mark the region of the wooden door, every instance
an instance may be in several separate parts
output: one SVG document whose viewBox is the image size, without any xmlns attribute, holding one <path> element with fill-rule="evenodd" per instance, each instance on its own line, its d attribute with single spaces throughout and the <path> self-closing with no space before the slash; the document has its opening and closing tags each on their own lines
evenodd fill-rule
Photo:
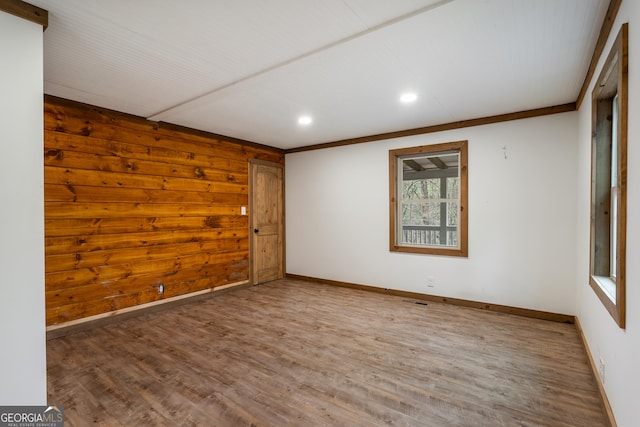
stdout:
<svg viewBox="0 0 640 427">
<path fill-rule="evenodd" d="M 284 276 L 284 212 L 283 165 L 255 160 L 251 164 L 251 204 L 250 208 L 251 226 L 251 280 L 253 284 L 257 284 L 281 278 Z"/>
</svg>

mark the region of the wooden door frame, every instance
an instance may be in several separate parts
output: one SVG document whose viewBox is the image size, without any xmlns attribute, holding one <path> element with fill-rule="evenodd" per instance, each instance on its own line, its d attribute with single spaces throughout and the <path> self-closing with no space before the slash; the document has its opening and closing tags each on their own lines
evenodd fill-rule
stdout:
<svg viewBox="0 0 640 427">
<path fill-rule="evenodd" d="M 254 192 L 254 184 L 253 180 L 255 167 L 261 165 L 282 168 L 282 213 L 282 261 L 283 277 L 286 276 L 286 235 L 285 184 L 285 164 L 257 159 L 249 159 L 249 219 L 248 223 L 249 241 L 249 283 L 256 286 L 254 272 L 255 250 L 253 240 L 254 218 L 253 204 Z"/>
</svg>

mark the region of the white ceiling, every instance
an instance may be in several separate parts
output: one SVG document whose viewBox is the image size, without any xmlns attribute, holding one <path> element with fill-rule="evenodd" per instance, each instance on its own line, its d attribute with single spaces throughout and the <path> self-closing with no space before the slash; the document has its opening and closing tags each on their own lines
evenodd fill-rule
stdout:
<svg viewBox="0 0 640 427">
<path fill-rule="evenodd" d="M 609 0 L 206 0 L 26 0 L 49 11 L 49 26 L 44 35 L 45 93 L 119 111 L 285 149 L 575 102 L 585 77 Z M 397 100 L 404 91 L 414 91 L 419 97 L 414 104 L 404 105 Z M 301 113 L 313 116 L 313 124 L 302 128 L 296 121 Z"/>
</svg>

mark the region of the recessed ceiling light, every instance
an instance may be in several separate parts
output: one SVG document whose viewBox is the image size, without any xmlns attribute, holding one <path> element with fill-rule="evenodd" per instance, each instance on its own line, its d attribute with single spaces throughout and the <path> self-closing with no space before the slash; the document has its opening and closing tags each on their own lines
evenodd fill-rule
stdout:
<svg viewBox="0 0 640 427">
<path fill-rule="evenodd" d="M 301 125 L 307 125 L 311 124 L 313 120 L 312 119 L 310 116 L 300 116 L 298 119 L 298 123 Z"/>
<path fill-rule="evenodd" d="M 400 96 L 400 101 L 403 103 L 409 103 L 413 102 L 417 100 L 417 95 L 414 93 L 406 93 Z"/>
</svg>

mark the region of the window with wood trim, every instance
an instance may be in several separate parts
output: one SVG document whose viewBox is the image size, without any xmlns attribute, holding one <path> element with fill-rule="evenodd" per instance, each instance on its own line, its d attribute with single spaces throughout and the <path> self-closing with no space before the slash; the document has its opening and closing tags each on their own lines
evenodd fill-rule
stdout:
<svg viewBox="0 0 640 427">
<path fill-rule="evenodd" d="M 592 94 L 591 204 L 590 259 L 590 284 L 606 308 L 621 328 L 625 328 L 626 262 L 626 193 L 627 133 L 628 25 L 624 24 L 603 67 Z"/>
<path fill-rule="evenodd" d="M 467 164 L 467 140 L 447 143 L 392 150 L 389 151 L 390 191 L 390 251 L 466 257 L 468 253 Z"/>
</svg>

